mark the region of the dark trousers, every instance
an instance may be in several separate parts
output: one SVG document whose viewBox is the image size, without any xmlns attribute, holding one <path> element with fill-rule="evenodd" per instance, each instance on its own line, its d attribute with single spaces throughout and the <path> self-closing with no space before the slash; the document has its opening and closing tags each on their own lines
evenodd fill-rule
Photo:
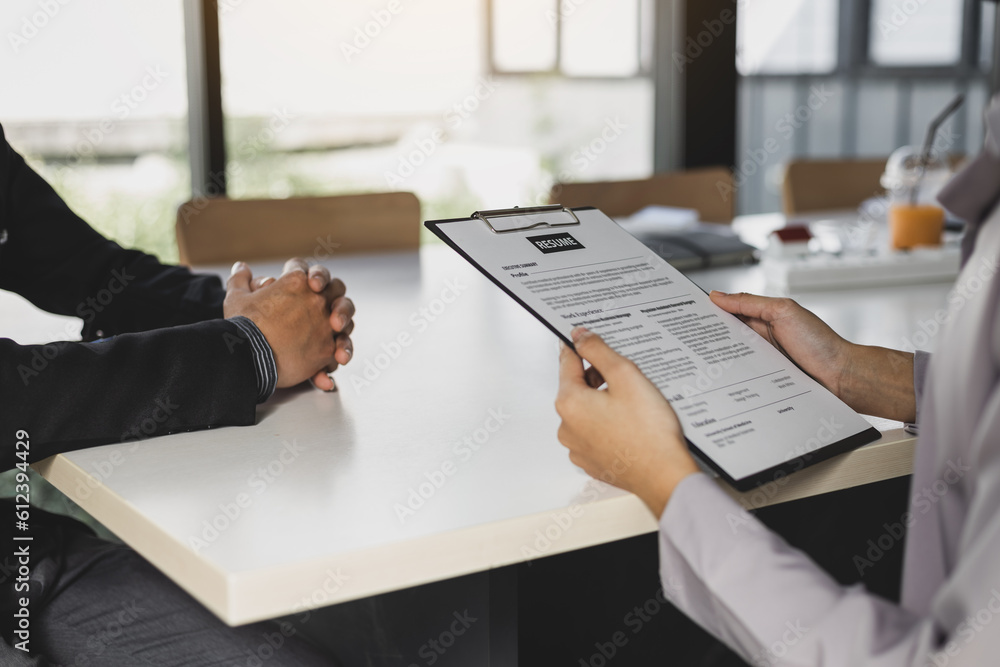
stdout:
<svg viewBox="0 0 1000 667">
<path fill-rule="evenodd" d="M 75 529 L 59 516 L 53 530 L 58 536 L 37 563 L 31 563 L 30 656 L 12 646 L 11 629 L 5 629 L 5 641 L 0 643 L 0 665 L 123 667 L 167 666 L 312 667 L 339 665 L 335 658 L 322 656 L 289 622 L 264 622 L 233 628 L 227 626 L 129 547 L 99 539 L 78 523 Z M 7 597 L 4 607 L 10 606 L 11 597 Z M 2 586 L 11 587 L 11 577 Z"/>
</svg>

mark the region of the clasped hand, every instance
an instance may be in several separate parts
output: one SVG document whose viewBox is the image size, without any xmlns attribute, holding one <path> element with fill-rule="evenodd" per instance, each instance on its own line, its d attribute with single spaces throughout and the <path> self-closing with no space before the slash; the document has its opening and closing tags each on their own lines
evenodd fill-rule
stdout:
<svg viewBox="0 0 1000 667">
<path fill-rule="evenodd" d="M 309 266 L 303 259 L 295 258 L 286 262 L 281 277 L 253 278 L 250 268 L 243 262 L 236 262 L 227 283 L 227 293 L 223 306 L 225 318 L 244 316 L 252 320 L 267 340 L 273 352 L 277 368 L 277 387 L 290 387 L 311 378 L 318 388 L 330 391 L 336 386 L 327 374 L 348 363 L 353 355 L 353 345 L 350 336 L 354 328 L 355 305 L 346 295 L 346 287 L 342 281 L 331 277 L 327 269 L 319 265 Z"/>
</svg>

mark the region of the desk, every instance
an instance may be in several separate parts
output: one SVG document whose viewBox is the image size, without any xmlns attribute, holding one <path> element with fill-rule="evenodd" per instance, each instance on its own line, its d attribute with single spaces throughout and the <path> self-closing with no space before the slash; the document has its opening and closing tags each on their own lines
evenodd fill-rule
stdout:
<svg viewBox="0 0 1000 667">
<path fill-rule="evenodd" d="M 326 394 L 307 388 L 282 391 L 259 409 L 257 426 L 204 431 L 74 452 L 39 462 L 38 471 L 229 624 L 241 624 L 601 544 L 657 530 L 655 520 L 635 496 L 593 482 L 571 464 L 556 438 L 557 343 L 551 333 L 447 248 L 435 244 L 416 253 L 335 258 L 325 263 L 344 279 L 358 306 L 355 360 L 338 373 L 339 393 Z M 946 285 L 923 285 L 836 293 L 812 293 L 800 299 L 849 339 L 898 347 L 945 302 Z M 792 475 L 785 484 L 765 494 L 747 494 L 745 501 L 755 507 L 909 474 L 914 442 L 894 423 L 878 423 L 886 435 L 876 443 Z M 694 273 L 701 287 L 734 291 L 765 291 L 758 267 Z M 66 321 L 39 318 L 39 331 L 60 330 Z"/>
</svg>

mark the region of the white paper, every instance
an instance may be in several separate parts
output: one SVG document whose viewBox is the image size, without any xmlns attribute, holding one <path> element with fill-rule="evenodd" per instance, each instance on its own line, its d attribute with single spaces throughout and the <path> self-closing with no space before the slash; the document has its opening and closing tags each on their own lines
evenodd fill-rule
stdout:
<svg viewBox="0 0 1000 667">
<path fill-rule="evenodd" d="M 601 335 L 613 348 L 633 360 L 670 401 L 681 420 L 686 437 L 736 481 L 782 464 L 869 429 L 868 423 L 739 320 L 713 304 L 703 291 L 597 210 L 577 211 L 581 225 L 494 234 L 481 220 L 442 223 L 438 228 L 475 262 L 565 337 L 579 324 Z"/>
<path fill-rule="evenodd" d="M 616 219 L 619 224 L 633 235 L 644 234 L 666 234 L 698 228 L 699 215 L 697 210 L 662 206 L 648 206 L 627 217 Z"/>
</svg>

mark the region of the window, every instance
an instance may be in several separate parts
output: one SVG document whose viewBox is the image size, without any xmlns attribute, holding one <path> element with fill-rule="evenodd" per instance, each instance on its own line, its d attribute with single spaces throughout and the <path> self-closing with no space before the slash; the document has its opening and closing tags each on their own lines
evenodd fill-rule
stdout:
<svg viewBox="0 0 1000 667">
<path fill-rule="evenodd" d="M 557 12 L 558 0 L 495 0 L 491 6 L 493 62 L 495 69 L 502 72 L 539 72 L 552 71 L 557 68 L 558 56 L 557 26 L 559 19 Z"/>
<path fill-rule="evenodd" d="M 173 231 L 177 204 L 189 197 L 190 181 L 187 153 L 187 101 L 182 8 L 180 0 L 141 4 L 122 0 L 83 4 L 9 0 L 5 5 L 6 45 L 0 52 L 0 80 L 4 81 L 4 93 L 0 98 L 0 117 L 9 141 L 93 227 L 122 244 L 156 254 L 166 262 L 178 259 Z"/>
<path fill-rule="evenodd" d="M 737 14 L 737 68 L 741 75 L 804 73 L 823 73 L 833 71 L 837 61 L 837 25 L 839 12 L 837 0 L 747 0 L 740 4 Z"/>
<path fill-rule="evenodd" d="M 737 24 L 737 68 L 742 76 L 739 82 L 739 164 L 752 166 L 740 169 L 739 210 L 747 214 L 781 209 L 781 184 L 784 165 L 791 157 L 818 158 L 884 157 L 900 146 L 921 141 L 928 119 L 959 92 L 966 93 L 966 103 L 949 124 L 955 136 L 954 152 L 976 153 L 981 146 L 982 114 L 991 66 L 997 3 L 981 0 L 740 0 Z M 770 140 L 775 149 L 758 162 L 745 160 L 762 155 L 760 147 Z"/>
<path fill-rule="evenodd" d="M 491 0 L 490 4 L 491 68 L 498 73 L 554 73 L 572 77 L 632 77 L 650 72 L 650 56 L 652 51 L 653 1 L 646 0 Z"/>
<path fill-rule="evenodd" d="M 997 7 L 995 2 L 988 0 L 980 4 L 981 17 L 979 39 L 979 66 L 984 71 L 990 71 L 993 63 L 994 37 L 996 26 L 996 13 Z"/>
<path fill-rule="evenodd" d="M 591 0 L 563 21 L 580 21 L 557 52 L 555 41 L 544 43 L 556 5 L 537 1 L 494 0 L 492 5 L 510 7 L 493 15 L 511 28 L 529 11 L 535 28 L 533 42 L 494 47 L 511 69 L 551 69 L 558 52 L 566 52 L 564 63 L 588 77 L 496 75 L 489 65 L 484 40 L 488 26 L 486 1 L 442 0 L 426 5 L 369 0 L 289 0 L 281 3 L 234 3 L 230 11 L 220 2 L 220 44 L 228 165 L 228 194 L 233 197 L 276 197 L 398 190 L 414 192 L 420 198 L 425 218 L 466 216 L 475 210 L 545 202 L 552 181 L 644 177 L 652 171 L 653 95 L 651 78 L 609 75 L 634 71 L 640 58 L 637 38 L 598 64 L 579 52 L 584 41 L 598 32 L 610 2 Z M 626 22 L 636 34 L 640 14 L 626 11 Z"/>
<path fill-rule="evenodd" d="M 635 1 L 627 2 L 620 0 L 589 0 L 573 13 L 563 17 L 561 27 L 560 64 L 562 72 L 569 76 L 632 76 L 641 73 L 639 3 Z"/>
<path fill-rule="evenodd" d="M 935 66 L 956 64 L 960 60 L 963 16 L 963 3 L 955 0 L 924 0 L 920 2 L 899 2 L 895 0 L 873 0 L 871 4 L 869 55 L 872 62 L 879 65 L 894 66 Z"/>
</svg>

